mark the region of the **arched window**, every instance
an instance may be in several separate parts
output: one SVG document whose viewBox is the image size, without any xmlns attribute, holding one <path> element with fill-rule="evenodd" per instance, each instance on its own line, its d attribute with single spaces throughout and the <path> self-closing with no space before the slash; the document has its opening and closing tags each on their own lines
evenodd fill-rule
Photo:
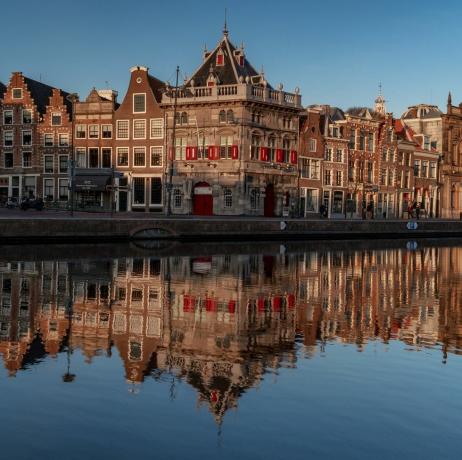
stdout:
<svg viewBox="0 0 462 460">
<path fill-rule="evenodd" d="M 259 210 L 260 204 L 260 190 L 257 188 L 252 188 L 250 192 L 250 198 L 251 210 L 255 211 Z"/>
<path fill-rule="evenodd" d="M 228 123 L 232 123 L 234 120 L 234 114 L 233 110 L 228 110 L 226 116 L 226 118 Z"/>
<path fill-rule="evenodd" d="M 219 122 L 221 123 L 225 123 L 226 121 L 226 114 L 225 110 L 221 110 L 219 113 Z"/>
<path fill-rule="evenodd" d="M 283 140 L 282 146 L 283 148 L 283 152 L 284 162 L 288 163 L 290 160 L 290 139 L 286 137 Z"/>
<path fill-rule="evenodd" d="M 257 134 L 253 134 L 251 140 L 251 160 L 258 160 L 259 156 L 259 150 L 261 143 L 261 137 Z"/>
<path fill-rule="evenodd" d="M 268 140 L 269 156 L 271 162 L 275 162 L 276 160 L 276 140 L 275 136 L 270 136 Z"/>
<path fill-rule="evenodd" d="M 225 188 L 223 193 L 224 207 L 227 208 L 232 208 L 233 202 L 232 190 L 228 188 Z"/>
</svg>

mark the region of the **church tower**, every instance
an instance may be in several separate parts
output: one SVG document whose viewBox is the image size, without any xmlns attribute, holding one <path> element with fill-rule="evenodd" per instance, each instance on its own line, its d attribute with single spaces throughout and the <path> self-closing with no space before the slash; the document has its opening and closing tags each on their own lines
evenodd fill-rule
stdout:
<svg viewBox="0 0 462 460">
<path fill-rule="evenodd" d="M 380 82 L 379 85 L 379 94 L 377 98 L 375 100 L 375 111 L 381 114 L 381 115 L 385 116 L 386 112 L 385 100 L 382 94 L 382 86 Z"/>
</svg>

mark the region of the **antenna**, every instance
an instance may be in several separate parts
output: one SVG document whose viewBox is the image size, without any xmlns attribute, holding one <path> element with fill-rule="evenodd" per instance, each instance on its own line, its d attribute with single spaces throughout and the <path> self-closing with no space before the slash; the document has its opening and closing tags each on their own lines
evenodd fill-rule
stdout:
<svg viewBox="0 0 462 460">
<path fill-rule="evenodd" d="M 227 22 L 227 9 L 225 6 L 224 13 L 224 26 L 223 33 L 226 37 L 228 35 Z"/>
</svg>

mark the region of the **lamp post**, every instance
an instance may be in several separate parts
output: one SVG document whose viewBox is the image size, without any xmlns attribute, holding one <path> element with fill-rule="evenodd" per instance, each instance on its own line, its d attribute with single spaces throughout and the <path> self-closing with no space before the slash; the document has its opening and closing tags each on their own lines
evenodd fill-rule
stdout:
<svg viewBox="0 0 462 460">
<path fill-rule="evenodd" d="M 74 208 L 75 172 L 75 148 L 74 144 L 75 136 L 75 104 L 79 101 L 79 97 L 77 93 L 72 93 L 66 96 L 66 100 L 72 104 L 71 125 L 72 132 L 71 137 L 71 156 L 69 172 L 70 178 L 69 177 L 70 187 L 70 214 L 72 218 L 74 215 Z"/>
<path fill-rule="evenodd" d="M 175 144 L 176 127 L 177 109 L 178 89 L 179 67 L 177 65 L 176 72 L 176 80 L 174 98 L 173 124 L 172 135 L 172 146 L 170 162 L 169 168 L 168 187 L 168 192 L 167 215 L 170 216 L 171 214 L 172 187 L 173 175 L 173 170 L 175 150 L 176 145 Z"/>
</svg>

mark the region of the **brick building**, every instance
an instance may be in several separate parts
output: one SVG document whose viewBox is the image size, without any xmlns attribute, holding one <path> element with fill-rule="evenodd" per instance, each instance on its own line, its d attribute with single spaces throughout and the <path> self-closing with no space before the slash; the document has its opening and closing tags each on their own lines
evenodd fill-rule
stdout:
<svg viewBox="0 0 462 460">
<path fill-rule="evenodd" d="M 167 166 L 169 184 L 171 170 L 172 176 L 171 206 L 173 213 L 180 214 L 263 215 L 267 216 L 295 214 L 298 200 L 297 166 L 298 126 L 301 98 L 297 91 L 293 94 L 284 92 L 282 83 L 275 89 L 267 81 L 263 71 L 257 72 L 247 59 L 243 46 L 237 47 L 232 44 L 225 28 L 222 38 L 212 52 L 205 51 L 200 67 L 177 92 L 177 103 L 174 148 L 170 150 L 172 158 Z M 173 122 L 175 93 L 174 88 L 168 88 L 162 98 L 162 106 L 166 109 L 167 125 L 167 146 L 172 147 Z"/>
<path fill-rule="evenodd" d="M 123 187 L 127 185 L 127 191 L 122 189 L 117 192 L 117 211 L 141 211 L 162 212 L 164 201 L 163 178 L 165 160 L 164 111 L 160 107 L 161 94 L 165 84 L 148 73 L 148 68 L 143 66 L 135 66 L 130 69 L 131 75 L 127 92 L 122 102 L 115 112 L 114 119 L 116 136 L 114 142 L 115 148 L 114 163 L 118 171 L 123 172 L 124 177 L 119 180 L 119 184 Z"/>
</svg>

